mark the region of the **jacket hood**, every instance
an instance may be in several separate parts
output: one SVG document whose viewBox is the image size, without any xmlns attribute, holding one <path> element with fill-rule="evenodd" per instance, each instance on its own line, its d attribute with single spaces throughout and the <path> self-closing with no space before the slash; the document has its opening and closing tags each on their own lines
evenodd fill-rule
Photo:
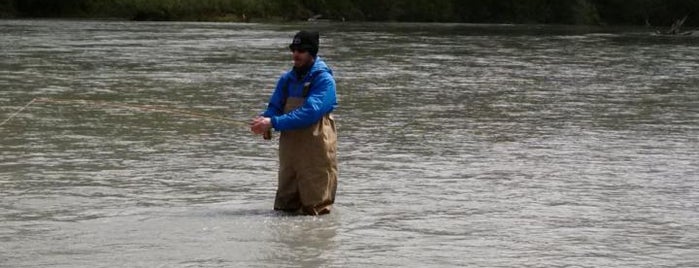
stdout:
<svg viewBox="0 0 699 268">
<path fill-rule="evenodd" d="M 319 56 L 317 56 L 313 65 L 311 68 L 310 73 L 314 76 L 315 76 L 322 72 L 327 72 L 331 75 L 333 74 L 332 70 L 327 65 Z"/>
<path fill-rule="evenodd" d="M 313 77 L 315 77 L 324 72 L 331 74 L 329 75 L 333 75 L 333 71 L 327 65 L 319 56 L 316 56 L 314 63 L 311 67 L 308 73 Z M 295 73 L 293 67 L 292 70 L 287 73 L 287 76 L 291 77 L 295 77 Z"/>
</svg>

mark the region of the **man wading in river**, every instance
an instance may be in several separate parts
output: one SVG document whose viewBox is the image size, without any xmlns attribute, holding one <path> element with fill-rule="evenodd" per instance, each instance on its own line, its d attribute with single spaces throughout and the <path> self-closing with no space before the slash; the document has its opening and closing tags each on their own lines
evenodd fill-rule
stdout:
<svg viewBox="0 0 699 268">
<path fill-rule="evenodd" d="M 329 214 L 334 202 L 337 185 L 336 128 L 331 113 L 337 106 L 335 82 L 330 68 L 317 55 L 319 44 L 319 34 L 315 32 L 300 31 L 294 37 L 290 47 L 294 65 L 292 70 L 281 76 L 271 97 L 266 111 L 251 122 L 251 129 L 255 134 L 262 135 L 267 139 L 271 139 L 271 128 L 281 132 L 279 154 L 280 164 L 278 176 L 278 187 L 275 200 L 274 209 L 311 215 Z"/>
</svg>

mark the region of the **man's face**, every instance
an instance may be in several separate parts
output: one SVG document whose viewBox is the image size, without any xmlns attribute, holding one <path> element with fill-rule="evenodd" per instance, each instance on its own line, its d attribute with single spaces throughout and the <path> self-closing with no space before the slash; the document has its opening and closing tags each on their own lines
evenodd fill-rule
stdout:
<svg viewBox="0 0 699 268">
<path fill-rule="evenodd" d="M 294 64 L 295 67 L 299 68 L 310 65 L 310 64 L 313 60 L 313 56 L 311 56 L 309 52 L 303 49 L 292 49 L 292 57 Z"/>
</svg>

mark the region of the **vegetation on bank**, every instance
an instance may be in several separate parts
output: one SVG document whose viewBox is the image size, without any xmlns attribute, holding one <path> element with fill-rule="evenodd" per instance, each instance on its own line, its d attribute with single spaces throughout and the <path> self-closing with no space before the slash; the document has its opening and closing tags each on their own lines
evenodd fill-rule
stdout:
<svg viewBox="0 0 699 268">
<path fill-rule="evenodd" d="M 693 0 L 480 0 L 0 0 L 0 17 L 110 18 L 136 20 L 178 20 L 211 21 L 286 20 L 304 20 L 320 14 L 322 19 L 358 21 L 455 22 L 482 23 L 542 23 L 565 24 L 621 24 L 665 26 L 689 14 L 685 26 L 699 26 L 699 1 Z"/>
</svg>

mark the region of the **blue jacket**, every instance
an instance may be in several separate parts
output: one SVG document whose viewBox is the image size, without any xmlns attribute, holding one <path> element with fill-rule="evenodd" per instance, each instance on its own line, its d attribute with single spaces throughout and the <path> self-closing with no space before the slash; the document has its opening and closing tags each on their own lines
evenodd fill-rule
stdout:
<svg viewBox="0 0 699 268">
<path fill-rule="evenodd" d="M 293 69 L 287 72 L 280 77 L 277 83 L 276 88 L 270 99 L 267 109 L 263 112 L 262 116 L 271 118 L 271 123 L 275 130 L 282 131 L 300 129 L 308 127 L 316 123 L 325 115 L 337 108 L 336 87 L 335 82 L 331 70 L 320 57 L 316 57 L 315 62 L 306 75 L 302 79 L 298 79 Z M 306 82 L 310 82 L 310 88 L 305 103 L 300 107 L 285 114 L 283 110 L 284 109 L 285 97 L 303 97 L 303 87 Z"/>
</svg>

